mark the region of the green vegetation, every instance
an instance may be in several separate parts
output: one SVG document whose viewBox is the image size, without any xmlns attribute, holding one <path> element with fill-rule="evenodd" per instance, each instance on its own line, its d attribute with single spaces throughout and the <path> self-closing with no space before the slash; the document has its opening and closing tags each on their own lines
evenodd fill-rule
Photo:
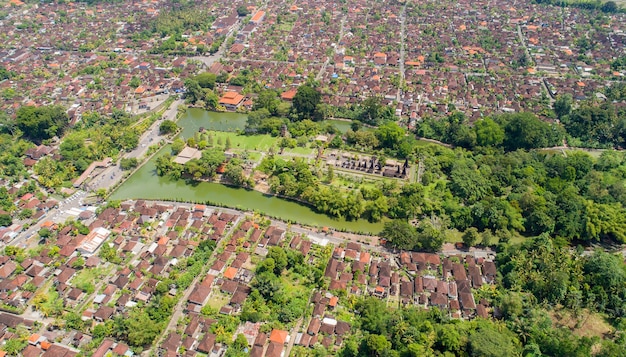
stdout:
<svg viewBox="0 0 626 357">
<path fill-rule="evenodd" d="M 46 107 L 23 106 L 17 111 L 16 118 L 16 123 L 17 127 L 25 138 L 31 140 L 36 143 L 40 143 L 44 140 L 49 139 L 55 136 L 61 136 L 68 126 L 69 120 L 67 115 L 62 107 L 58 106 Z"/>
<path fill-rule="evenodd" d="M 508 151 L 513 151 L 519 149 L 532 149 L 560 145 L 564 134 L 558 126 L 547 124 L 531 113 L 504 114 L 478 121 L 472 128 L 468 124 L 467 118 L 461 113 L 457 112 L 441 120 L 427 118 L 420 122 L 416 130 L 418 136 L 439 140 L 453 145 L 471 149 L 475 147 L 489 147 L 502 148 Z"/>
<path fill-rule="evenodd" d="M 299 87 L 293 99 L 293 106 L 294 112 L 300 119 L 307 118 L 316 120 L 320 119 L 318 108 L 321 100 L 321 93 L 319 92 L 313 87 L 309 85 L 304 85 Z"/>
<path fill-rule="evenodd" d="M 252 292 L 245 302 L 241 316 L 242 320 L 255 322 L 265 321 L 272 325 L 278 324 L 283 325 L 290 325 L 303 315 L 307 310 L 308 300 L 313 287 L 319 287 L 323 282 L 323 271 L 326 261 L 320 258 L 318 265 L 312 266 L 304 263 L 304 258 L 301 253 L 290 249 L 284 249 L 280 247 L 271 247 L 266 258 L 257 265 L 255 278 L 252 283 Z"/>
<path fill-rule="evenodd" d="M 123 170 L 130 170 L 137 167 L 139 162 L 138 161 L 136 158 L 122 158 L 120 161 L 120 166 L 122 169 Z"/>
<path fill-rule="evenodd" d="M 76 177 L 86 169 L 92 160 L 101 160 L 107 157 L 116 158 L 122 150 L 131 150 L 137 147 L 140 133 L 146 128 L 142 125 L 134 125 L 134 118 L 124 112 L 116 111 L 109 117 L 103 116 L 93 112 L 83 114 L 82 120 L 64 138 L 59 148 L 63 160 L 54 160 L 48 157 L 39 160 L 34 169 L 38 176 L 39 183 L 46 187 L 58 187 Z"/>
<path fill-rule="evenodd" d="M 581 313 L 591 319 L 599 317 L 582 311 L 584 307 L 607 314 L 621 330 L 624 299 L 623 291 L 625 272 L 624 264 L 618 256 L 597 252 L 585 258 L 562 248 L 555 247 L 545 236 L 517 246 L 508 247 L 504 254 L 498 255 L 499 271 L 503 276 L 504 284 L 487 294 L 483 291 L 477 292 L 500 310 L 503 317 L 499 321 L 479 319 L 468 321 L 451 319 L 436 308 L 425 310 L 413 307 L 398 309 L 388 308 L 384 302 L 375 298 L 365 298 L 356 302 L 354 309 L 358 312 L 356 325 L 360 327 L 357 334 L 346 340 L 338 355 L 343 357 L 371 355 L 376 356 L 466 355 L 475 356 L 587 356 L 591 355 L 604 356 L 621 356 L 624 349 L 624 341 L 621 337 L 601 340 L 601 333 L 593 332 L 589 335 L 581 336 L 566 327 L 557 325 L 554 310 L 566 306 L 571 311 Z"/>
<path fill-rule="evenodd" d="M 170 120 L 165 120 L 159 125 L 159 130 L 161 134 L 171 134 L 177 131 L 178 127 L 176 123 Z"/>
<path fill-rule="evenodd" d="M 584 0 L 535 0 L 536 3 L 541 4 L 549 4 L 557 6 L 566 6 L 590 10 L 599 10 L 605 13 L 615 13 L 623 10 L 613 1 L 606 1 Z"/>
<path fill-rule="evenodd" d="M 190 177 L 196 180 L 203 178 L 213 179 L 217 173 L 217 169 L 225 160 L 225 156 L 222 150 L 218 149 L 208 149 L 203 151 L 200 159 L 193 159 L 187 162 L 183 165 L 173 162 L 171 156 L 165 155 L 158 158 L 156 162 L 157 170 L 157 174 L 161 176 L 168 175 L 173 178 Z"/>
</svg>

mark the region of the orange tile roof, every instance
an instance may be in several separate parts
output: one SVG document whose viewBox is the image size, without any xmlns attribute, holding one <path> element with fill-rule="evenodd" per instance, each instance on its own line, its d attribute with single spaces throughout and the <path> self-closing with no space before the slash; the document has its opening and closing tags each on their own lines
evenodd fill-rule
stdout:
<svg viewBox="0 0 626 357">
<path fill-rule="evenodd" d="M 265 14 L 265 11 L 261 10 L 260 10 L 252 17 L 250 21 L 254 22 L 258 22 Z"/>
<path fill-rule="evenodd" d="M 53 344 L 48 341 L 42 341 L 40 345 L 43 350 L 48 350 L 52 345 Z"/>
<path fill-rule="evenodd" d="M 298 91 L 294 88 L 291 89 L 281 94 L 281 98 L 285 100 L 292 100 L 297 92 Z"/>
<path fill-rule="evenodd" d="M 220 99 L 219 104 L 233 105 L 237 105 L 243 100 L 244 96 L 236 92 L 228 92 L 223 95 L 224 96 Z"/>
<path fill-rule="evenodd" d="M 228 279 L 233 280 L 235 277 L 237 273 L 238 269 L 237 269 L 233 267 L 228 267 L 224 273 L 224 277 Z"/>
<path fill-rule="evenodd" d="M 335 307 L 337 305 L 338 301 L 338 297 L 334 296 L 332 297 L 331 297 L 329 302 L 329 306 Z"/>
<path fill-rule="evenodd" d="M 288 336 L 288 332 L 284 330 L 273 329 L 271 333 L 269 339 L 272 342 L 283 344 L 286 342 Z"/>
<path fill-rule="evenodd" d="M 36 344 L 40 337 L 40 335 L 35 333 L 34 333 L 32 334 L 31 334 L 28 340 L 28 342 L 32 344 Z"/>
</svg>

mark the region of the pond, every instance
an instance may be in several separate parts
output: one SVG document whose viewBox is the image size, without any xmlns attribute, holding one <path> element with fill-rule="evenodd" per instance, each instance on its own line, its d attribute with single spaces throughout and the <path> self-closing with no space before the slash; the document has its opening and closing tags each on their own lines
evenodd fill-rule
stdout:
<svg viewBox="0 0 626 357">
<path fill-rule="evenodd" d="M 181 117 L 178 122 L 178 125 L 183 128 L 181 134 L 183 138 L 187 139 L 194 136 L 202 126 L 205 130 L 225 131 L 235 132 L 238 129 L 243 130 L 246 124 L 247 116 L 246 114 L 227 112 L 210 112 L 200 108 L 189 108 Z"/>
<path fill-rule="evenodd" d="M 334 219 L 328 216 L 316 212 L 308 206 L 289 200 L 263 194 L 257 191 L 248 190 L 226 186 L 216 183 L 203 182 L 191 184 L 183 180 L 175 180 L 165 177 L 157 177 L 155 162 L 157 157 L 170 152 L 170 146 L 165 146 L 112 194 L 110 198 L 114 200 L 137 199 L 160 200 L 173 200 L 195 202 L 202 202 L 244 210 L 253 210 L 280 219 L 318 227 L 330 227 L 340 230 L 377 234 L 383 229 L 383 223 L 371 223 L 366 220 L 348 221 L 341 219 Z"/>
<path fill-rule="evenodd" d="M 178 125 L 183 128 L 182 135 L 185 139 L 192 137 L 202 127 L 208 130 L 233 132 L 239 130 L 244 130 L 247 119 L 247 114 L 228 112 L 215 112 L 209 111 L 199 108 L 189 108 L 181 117 L 178 122 Z M 351 128 L 352 120 L 329 119 L 323 122 L 330 123 L 342 133 L 344 133 Z"/>
<path fill-rule="evenodd" d="M 345 134 L 351 127 L 352 121 L 347 120 L 329 119 L 323 122 L 330 123 L 338 130 L 343 134 Z"/>
</svg>

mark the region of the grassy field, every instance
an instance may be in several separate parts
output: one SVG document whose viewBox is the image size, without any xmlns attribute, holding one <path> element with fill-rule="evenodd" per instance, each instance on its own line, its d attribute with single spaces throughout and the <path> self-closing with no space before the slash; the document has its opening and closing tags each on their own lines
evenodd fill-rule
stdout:
<svg viewBox="0 0 626 357">
<path fill-rule="evenodd" d="M 285 148 L 283 152 L 287 154 L 306 155 L 311 155 L 315 154 L 316 150 L 317 149 L 312 148 L 302 147 L 296 147 L 294 148 Z"/>
<path fill-rule="evenodd" d="M 249 152 L 248 155 L 248 160 L 255 161 L 257 162 L 261 160 L 262 156 L 262 154 L 257 152 Z"/>
<path fill-rule="evenodd" d="M 218 293 L 214 291 L 209 300 L 207 304 L 209 306 L 216 312 L 220 310 L 223 306 L 227 305 L 230 299 L 229 297 L 222 294 L 223 293 Z"/>
<path fill-rule="evenodd" d="M 556 309 L 549 312 L 549 315 L 554 324 L 558 327 L 564 327 L 570 329 L 576 336 L 597 337 L 602 338 L 607 334 L 614 330 L 609 323 L 605 320 L 603 316 L 597 313 L 593 313 L 586 309 L 584 309 L 575 315 L 565 309 L 561 310 Z"/>
<path fill-rule="evenodd" d="M 80 271 L 74 276 L 72 280 L 72 284 L 76 287 L 82 290 L 88 290 L 88 286 L 94 286 L 98 282 L 107 274 L 107 270 L 102 267 L 95 267 L 97 268 L 84 269 Z"/>
<path fill-rule="evenodd" d="M 224 146 L 227 138 L 230 138 L 231 144 L 231 148 L 236 149 L 247 150 L 268 151 L 270 147 L 278 145 L 277 144 L 278 139 L 270 136 L 271 135 L 256 135 L 252 136 L 240 135 L 236 133 L 230 132 L 211 131 L 209 132 L 213 137 L 214 145 L 220 146 Z"/>
</svg>

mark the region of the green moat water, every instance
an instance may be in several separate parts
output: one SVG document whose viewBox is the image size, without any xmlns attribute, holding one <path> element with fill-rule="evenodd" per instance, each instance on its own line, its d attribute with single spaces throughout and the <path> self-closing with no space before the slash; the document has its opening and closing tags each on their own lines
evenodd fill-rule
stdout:
<svg viewBox="0 0 626 357">
<path fill-rule="evenodd" d="M 315 212 L 311 207 L 289 200 L 261 193 L 257 191 L 231 187 L 216 183 L 205 182 L 191 183 L 184 180 L 174 180 L 167 177 L 159 177 L 156 173 L 155 161 L 158 156 L 166 154 L 170 151 L 170 146 L 165 146 L 115 191 L 110 198 L 114 200 L 137 199 L 162 200 L 172 200 L 196 202 L 204 202 L 211 204 L 245 210 L 257 211 L 270 216 L 307 225 L 321 227 L 331 227 L 335 229 L 376 234 L 382 230 L 383 223 L 371 223 L 366 220 L 348 221 L 341 219 L 334 219 L 326 215 Z M 183 134 L 188 131 L 189 138 L 201 127 L 211 130 L 235 130 L 240 124 L 226 122 L 230 119 L 238 121 L 242 118 L 245 125 L 245 115 L 229 113 L 208 113 L 202 110 L 190 109 L 181 119 L 178 123 L 183 128 Z"/>
<path fill-rule="evenodd" d="M 230 131 L 235 132 L 237 129 L 244 130 L 247 118 L 245 114 L 226 112 L 228 113 L 211 112 L 198 108 L 190 108 L 182 115 L 177 124 L 183 128 L 181 135 L 186 139 L 194 136 L 202 126 L 205 130 L 225 131 Z"/>
</svg>

